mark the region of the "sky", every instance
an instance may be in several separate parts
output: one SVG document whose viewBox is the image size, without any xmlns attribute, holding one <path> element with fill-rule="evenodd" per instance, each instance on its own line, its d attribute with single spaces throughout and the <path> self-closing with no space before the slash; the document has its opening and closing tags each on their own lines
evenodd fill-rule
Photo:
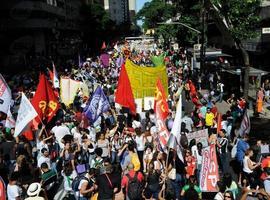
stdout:
<svg viewBox="0 0 270 200">
<path fill-rule="evenodd" d="M 137 4 L 136 7 L 136 12 L 137 12 L 143 7 L 144 3 L 152 1 L 150 0 L 137 0 L 136 3 Z M 140 20 L 136 22 L 138 22 L 138 25 L 142 25 L 142 21 Z"/>
<path fill-rule="evenodd" d="M 136 8 L 137 13 L 143 6 L 145 2 L 149 2 L 152 0 L 137 0 L 136 3 L 136 5 L 137 3 Z"/>
</svg>

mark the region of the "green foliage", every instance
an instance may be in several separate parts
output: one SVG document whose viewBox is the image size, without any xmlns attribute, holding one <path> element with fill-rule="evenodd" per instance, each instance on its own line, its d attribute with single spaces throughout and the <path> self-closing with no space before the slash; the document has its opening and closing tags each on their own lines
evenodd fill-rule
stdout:
<svg viewBox="0 0 270 200">
<path fill-rule="evenodd" d="M 178 42 L 182 45 L 194 44 L 197 38 L 197 34 L 183 26 L 179 25 L 161 25 L 157 23 L 163 22 L 176 16 L 177 12 L 181 14 L 180 20 L 179 21 L 189 26 L 199 29 L 200 27 L 200 19 L 199 21 L 200 13 L 200 9 L 201 7 L 197 0 L 188 0 L 176 1 L 172 4 L 167 4 L 162 0 L 153 0 L 150 2 L 146 3 L 140 11 L 136 14 L 136 19 L 143 20 L 143 27 L 146 31 L 146 29 L 155 28 L 157 37 L 162 36 L 165 42 L 168 43 L 172 38 L 176 38 Z"/>
<path fill-rule="evenodd" d="M 248 39 L 253 38 L 257 36 L 256 28 L 258 28 L 258 25 L 260 20 L 259 15 L 259 11 L 261 3 L 262 0 L 211 0 L 211 1 L 219 10 L 220 16 L 226 19 L 228 26 L 227 26 L 233 38 L 237 41 L 242 41 Z"/>
</svg>

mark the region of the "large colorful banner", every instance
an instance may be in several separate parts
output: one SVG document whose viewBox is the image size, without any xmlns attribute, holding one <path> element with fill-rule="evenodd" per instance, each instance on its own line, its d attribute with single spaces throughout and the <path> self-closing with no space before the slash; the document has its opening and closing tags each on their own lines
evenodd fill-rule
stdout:
<svg viewBox="0 0 270 200">
<path fill-rule="evenodd" d="M 202 143 L 203 147 L 207 147 L 208 145 L 208 129 L 204 129 L 202 130 L 201 130 L 189 133 L 187 135 L 188 142 L 189 142 L 193 139 L 197 140 L 196 141 L 197 144 L 198 142 Z"/>
<path fill-rule="evenodd" d="M 12 98 L 11 91 L 4 79 L 2 75 L 0 73 L 0 111 L 6 113 L 7 115 L 9 108 Z"/>
<path fill-rule="evenodd" d="M 200 185 L 201 191 L 206 192 L 215 192 L 217 191 L 216 186 L 218 179 L 219 181 L 218 165 L 217 161 L 216 148 L 214 144 L 203 149 L 202 154 L 203 159 L 202 164 L 200 175 Z"/>
<path fill-rule="evenodd" d="M 160 79 L 164 88 L 166 95 L 168 95 L 168 80 L 166 68 L 165 66 L 151 67 L 146 67 L 138 66 L 128 59 L 127 58 L 125 65 L 126 69 L 131 85 L 132 91 L 135 99 L 136 98 L 143 98 L 147 96 L 153 97 L 155 94 L 156 82 L 158 78 Z"/>
</svg>

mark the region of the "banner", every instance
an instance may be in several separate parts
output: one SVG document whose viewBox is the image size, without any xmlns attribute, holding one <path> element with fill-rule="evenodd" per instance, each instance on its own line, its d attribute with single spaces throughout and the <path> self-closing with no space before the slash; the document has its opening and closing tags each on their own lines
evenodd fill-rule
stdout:
<svg viewBox="0 0 270 200">
<path fill-rule="evenodd" d="M 98 86 L 84 110 L 85 115 L 86 115 L 90 122 L 94 123 L 102 113 L 106 112 L 110 109 L 110 105 L 109 102 L 102 89 L 100 86 Z"/>
<path fill-rule="evenodd" d="M 22 95 L 17 117 L 16 122 L 14 137 L 17 137 L 28 124 L 30 122 L 35 118 L 38 114 L 35 109 L 27 98 L 24 94 L 23 92 Z"/>
<path fill-rule="evenodd" d="M 165 96 L 164 90 L 161 84 L 160 80 L 158 80 L 157 83 L 155 98 L 155 102 L 154 104 L 156 116 L 156 124 L 158 132 L 159 141 L 163 151 L 166 151 L 167 142 L 168 142 L 170 134 L 166 127 L 165 120 L 168 114 L 168 105 L 166 101 Z"/>
<path fill-rule="evenodd" d="M 153 97 L 155 94 L 156 82 L 159 77 L 161 81 L 165 91 L 166 97 L 168 94 L 168 80 L 166 68 L 165 66 L 151 67 L 142 67 L 135 64 L 131 61 L 127 59 L 125 64 L 127 73 L 129 78 L 134 97 L 135 98 L 142 98 L 148 96 Z"/>
<path fill-rule="evenodd" d="M 143 100 L 142 102 L 143 99 L 139 98 L 141 99 L 135 99 L 136 109 L 136 113 L 142 113 L 142 104 Z"/>
<path fill-rule="evenodd" d="M 80 81 L 76 81 L 69 78 L 61 78 L 60 83 L 60 94 L 62 102 L 67 106 L 70 106 L 68 105 L 73 104 L 74 99 L 77 93 L 80 88 L 81 83 Z"/>
<path fill-rule="evenodd" d="M 144 97 L 144 110 L 146 111 L 152 109 L 154 109 L 154 97 Z"/>
<path fill-rule="evenodd" d="M 7 114 L 9 109 L 10 103 L 11 105 L 12 96 L 11 91 L 4 79 L 2 75 L 0 73 L 0 111 L 5 113 Z"/>
<path fill-rule="evenodd" d="M 214 144 L 203 149 L 202 154 L 202 159 L 203 157 L 202 164 L 200 175 L 200 187 L 202 192 L 217 192 L 216 186 L 217 182 L 219 179 L 218 166 L 216 152 L 216 148 Z"/>
<path fill-rule="evenodd" d="M 204 129 L 202 130 L 201 130 L 194 132 L 189 133 L 186 135 L 189 143 L 192 139 L 195 139 L 197 144 L 198 142 L 202 143 L 203 147 L 207 147 L 208 145 L 208 129 Z"/>
</svg>

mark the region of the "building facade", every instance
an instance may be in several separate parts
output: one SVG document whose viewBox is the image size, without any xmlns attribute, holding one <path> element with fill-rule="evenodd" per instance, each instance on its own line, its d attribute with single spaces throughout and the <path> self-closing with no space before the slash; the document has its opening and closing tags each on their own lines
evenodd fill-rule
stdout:
<svg viewBox="0 0 270 200">
<path fill-rule="evenodd" d="M 65 56 L 73 54 L 76 50 L 78 43 L 80 43 L 80 29 L 78 21 L 80 20 L 80 15 L 79 10 L 82 2 L 78 0 L 28 0 L 24 1 L 16 0 L 10 0 L 0 6 L 0 13 L 1 11 L 0 20 L 0 43 L 2 47 L 0 51 L 1 60 L 5 66 L 14 65 L 18 63 L 26 62 L 27 58 L 32 57 L 36 57 Z"/>
<path fill-rule="evenodd" d="M 104 9 L 108 12 L 109 12 L 111 19 L 116 22 L 117 25 L 128 22 L 130 22 L 135 15 L 136 13 L 136 0 L 104 0 Z"/>
</svg>

